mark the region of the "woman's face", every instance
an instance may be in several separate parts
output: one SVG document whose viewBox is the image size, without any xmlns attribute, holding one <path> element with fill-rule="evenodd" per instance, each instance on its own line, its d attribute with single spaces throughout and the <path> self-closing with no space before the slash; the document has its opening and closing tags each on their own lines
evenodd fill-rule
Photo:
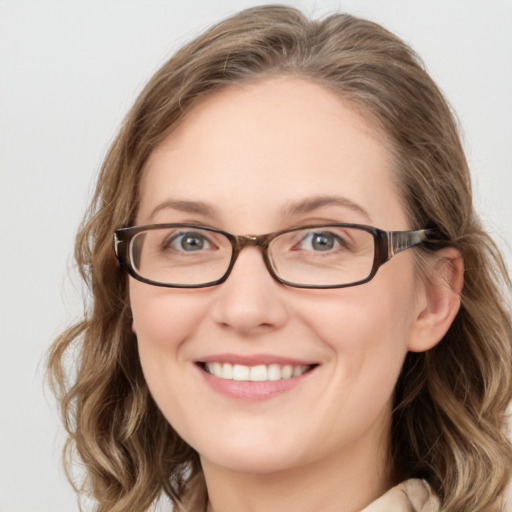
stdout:
<svg viewBox="0 0 512 512">
<path fill-rule="evenodd" d="M 227 282 L 214 287 L 189 290 L 156 287 L 130 279 L 130 300 L 143 370 L 154 399 L 172 426 L 201 456 L 203 464 L 235 471 L 264 473 L 335 461 L 364 461 L 374 466 L 376 457 L 386 458 L 393 390 L 414 331 L 421 304 L 418 281 L 414 275 L 412 250 L 401 253 L 381 267 L 373 280 L 363 285 L 341 289 L 298 289 L 280 285 L 269 274 L 257 247 L 243 249 Z M 383 135 L 344 101 L 321 86 L 300 79 L 281 77 L 243 86 L 227 88 L 202 100 L 188 115 L 184 122 L 153 152 L 143 178 L 137 224 L 188 222 L 216 227 L 234 234 L 261 234 L 299 225 L 338 222 L 369 224 L 389 231 L 410 228 L 392 180 L 393 163 Z M 267 366 L 268 374 L 291 365 L 301 376 L 266 382 L 242 382 L 206 373 L 204 362 L 255 367 Z M 277 376 L 287 377 L 286 369 Z"/>
</svg>

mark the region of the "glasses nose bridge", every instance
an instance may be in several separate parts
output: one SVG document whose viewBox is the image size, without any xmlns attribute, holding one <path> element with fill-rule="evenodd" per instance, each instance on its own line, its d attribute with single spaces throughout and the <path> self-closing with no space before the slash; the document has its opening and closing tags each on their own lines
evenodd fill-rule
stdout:
<svg viewBox="0 0 512 512">
<path fill-rule="evenodd" d="M 240 253 L 245 247 L 250 246 L 256 247 L 260 250 L 265 266 L 272 276 L 274 275 L 268 260 L 267 250 L 269 241 L 269 235 L 254 235 L 250 234 L 248 235 L 238 235 L 234 237 L 233 252 L 232 262 L 230 266 L 231 270 L 234 266 Z"/>
<path fill-rule="evenodd" d="M 268 243 L 268 235 L 254 235 L 250 234 L 248 235 L 241 235 L 235 236 L 235 240 L 234 249 L 237 256 L 241 250 L 248 246 L 258 247 L 265 257 L 266 250 Z"/>
</svg>

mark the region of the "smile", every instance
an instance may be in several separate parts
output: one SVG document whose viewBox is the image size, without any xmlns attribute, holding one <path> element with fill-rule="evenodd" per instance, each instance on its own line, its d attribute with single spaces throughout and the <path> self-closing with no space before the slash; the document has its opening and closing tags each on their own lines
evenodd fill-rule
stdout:
<svg viewBox="0 0 512 512">
<path fill-rule="evenodd" d="M 295 378 L 301 376 L 313 367 L 313 365 L 292 365 L 288 364 L 284 365 L 276 364 L 248 366 L 240 364 L 236 364 L 216 362 L 207 362 L 200 366 L 209 374 L 215 377 L 226 380 L 243 381 L 257 382 L 276 381 Z"/>
<path fill-rule="evenodd" d="M 268 399 L 301 387 L 316 371 L 320 364 L 268 354 L 241 355 L 233 354 L 215 354 L 194 362 L 208 387 L 217 393 L 231 399 L 247 402 L 257 402 Z"/>
</svg>

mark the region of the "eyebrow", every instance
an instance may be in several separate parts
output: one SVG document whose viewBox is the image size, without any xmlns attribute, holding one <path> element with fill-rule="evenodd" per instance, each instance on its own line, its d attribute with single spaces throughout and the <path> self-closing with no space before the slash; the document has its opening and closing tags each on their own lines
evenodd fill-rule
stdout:
<svg viewBox="0 0 512 512">
<path fill-rule="evenodd" d="M 168 199 L 155 207 L 150 214 L 150 218 L 154 217 L 155 214 L 161 210 L 169 208 L 181 211 L 188 213 L 192 213 L 197 214 L 208 216 L 214 216 L 214 211 L 212 207 L 206 203 L 198 201 L 179 200 L 173 199 Z"/>
<path fill-rule="evenodd" d="M 310 213 L 323 207 L 334 205 L 344 207 L 362 215 L 371 221 L 371 218 L 366 209 L 349 199 L 341 196 L 315 196 L 317 197 L 308 198 L 298 202 L 293 202 L 282 210 L 282 216 L 290 216 Z M 199 201 L 195 201 L 172 199 L 168 199 L 155 207 L 150 214 L 151 219 L 158 211 L 169 208 L 188 213 L 192 213 L 207 216 L 214 216 L 215 213 L 213 207 L 206 203 Z"/>
<path fill-rule="evenodd" d="M 358 204 L 347 198 L 339 196 L 318 196 L 316 197 L 308 198 L 302 201 L 291 204 L 284 209 L 283 214 L 289 216 L 308 213 L 312 212 L 323 207 L 332 205 L 341 206 L 356 212 L 362 215 L 371 221 L 371 217 L 367 211 L 367 210 Z"/>
</svg>

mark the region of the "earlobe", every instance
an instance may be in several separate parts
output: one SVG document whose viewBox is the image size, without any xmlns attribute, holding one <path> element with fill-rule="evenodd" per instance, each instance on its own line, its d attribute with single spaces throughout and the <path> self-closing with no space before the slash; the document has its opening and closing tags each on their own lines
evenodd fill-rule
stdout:
<svg viewBox="0 0 512 512">
<path fill-rule="evenodd" d="M 427 269 L 421 293 L 423 294 L 419 309 L 407 348 L 413 352 L 423 352 L 435 346 L 445 335 L 459 311 L 464 280 L 464 263 L 459 252 L 453 248 L 446 248 L 436 253 L 432 263 Z"/>
</svg>

